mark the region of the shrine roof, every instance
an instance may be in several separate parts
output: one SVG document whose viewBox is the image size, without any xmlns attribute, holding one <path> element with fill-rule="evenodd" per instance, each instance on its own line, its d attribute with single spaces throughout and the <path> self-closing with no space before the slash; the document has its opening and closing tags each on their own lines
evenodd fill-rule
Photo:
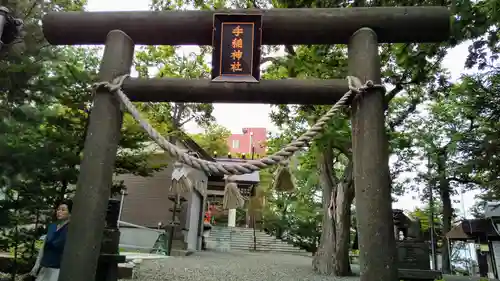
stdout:
<svg viewBox="0 0 500 281">
<path fill-rule="evenodd" d="M 233 176 L 236 182 L 239 182 L 251 184 L 256 184 L 260 182 L 260 175 L 258 171 L 256 171 L 249 174 L 239 175 L 237 175 Z M 242 159 L 232 158 L 215 158 L 216 162 L 223 164 L 233 164 L 242 163 L 246 162 L 246 161 Z M 227 177 L 228 176 L 224 176 L 224 181 Z"/>
<path fill-rule="evenodd" d="M 467 219 L 462 221 L 456 225 L 445 235 L 451 240 L 473 240 L 479 237 L 487 237 L 491 240 L 496 240 L 500 239 L 500 236 L 493 222 L 489 219 Z"/>
</svg>

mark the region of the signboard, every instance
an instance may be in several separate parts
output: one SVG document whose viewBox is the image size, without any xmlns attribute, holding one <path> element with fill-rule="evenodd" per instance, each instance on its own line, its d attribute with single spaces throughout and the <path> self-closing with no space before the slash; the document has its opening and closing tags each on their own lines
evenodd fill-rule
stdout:
<svg viewBox="0 0 500 281">
<path fill-rule="evenodd" d="M 212 82 L 259 82 L 260 78 L 261 37 L 262 31 L 262 15 L 233 14 L 214 14 L 213 35 L 212 75 Z"/>
</svg>

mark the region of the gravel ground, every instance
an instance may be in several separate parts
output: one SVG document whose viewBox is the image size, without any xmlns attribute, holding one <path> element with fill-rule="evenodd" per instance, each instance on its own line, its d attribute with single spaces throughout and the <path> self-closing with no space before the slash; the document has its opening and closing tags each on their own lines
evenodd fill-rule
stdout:
<svg viewBox="0 0 500 281">
<path fill-rule="evenodd" d="M 166 280 L 171 281 L 252 281 L 258 280 L 267 281 L 358 281 L 360 277 L 338 277 L 317 275 L 312 270 L 311 261 L 311 257 L 276 253 L 267 253 L 237 252 L 235 251 L 226 253 L 208 252 L 200 252 L 190 256 L 184 257 L 176 257 L 160 260 L 145 260 L 141 263 L 137 277 L 133 280 L 144 281 Z M 458 281 L 479 280 L 479 278 L 449 276 L 444 278 L 447 281 Z M 353 264 L 353 272 L 359 272 L 359 268 Z"/>
<path fill-rule="evenodd" d="M 294 255 L 271 253 L 235 252 L 226 253 L 206 252 L 196 253 L 190 256 L 184 257 L 174 257 L 163 260 L 147 261 L 145 260 L 141 263 L 137 280 L 144 281 L 162 280 L 177 281 L 265 281 L 338 281 L 357 281 L 359 277 L 333 277 L 316 275 L 312 270 L 310 257 Z"/>
</svg>

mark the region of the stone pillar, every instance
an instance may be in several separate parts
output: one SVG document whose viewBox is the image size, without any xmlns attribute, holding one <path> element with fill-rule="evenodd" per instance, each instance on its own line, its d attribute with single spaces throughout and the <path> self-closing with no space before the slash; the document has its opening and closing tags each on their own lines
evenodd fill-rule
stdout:
<svg viewBox="0 0 500 281">
<path fill-rule="evenodd" d="M 236 225 L 236 209 L 229 209 L 228 214 L 228 226 L 231 227 L 235 227 Z"/>
<path fill-rule="evenodd" d="M 357 227 L 359 235 L 359 259 L 361 275 L 360 281 L 399 281 L 398 277 L 393 220 L 390 181 L 388 158 L 388 141 L 385 130 L 384 101 L 384 93 L 378 89 L 372 89 L 353 99 L 352 108 L 352 132 L 353 170 L 356 200 Z M 364 83 L 369 80 L 376 84 L 381 84 L 377 34 L 369 28 L 361 28 L 353 34 L 348 45 L 349 74 L 358 78 Z"/>
<path fill-rule="evenodd" d="M 98 260 L 99 259 L 111 186 L 122 122 L 122 113 L 119 100 L 106 89 L 101 88 L 95 93 L 85 144 L 75 196 L 71 222 L 65 247 L 58 281 L 90 281 L 95 279 Z M 121 75 L 130 73 L 134 52 L 134 43 L 126 34 L 118 30 L 114 30 L 108 33 L 99 75 L 99 81 L 111 81 Z"/>
</svg>

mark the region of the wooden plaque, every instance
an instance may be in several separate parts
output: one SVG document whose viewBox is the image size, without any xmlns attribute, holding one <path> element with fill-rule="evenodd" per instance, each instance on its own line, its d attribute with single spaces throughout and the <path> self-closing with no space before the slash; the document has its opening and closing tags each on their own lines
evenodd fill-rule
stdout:
<svg viewBox="0 0 500 281">
<path fill-rule="evenodd" d="M 262 15 L 234 14 L 215 14 L 213 24 L 213 43 L 212 66 L 212 82 L 259 82 L 260 78 L 260 69 L 262 22 Z"/>
</svg>

